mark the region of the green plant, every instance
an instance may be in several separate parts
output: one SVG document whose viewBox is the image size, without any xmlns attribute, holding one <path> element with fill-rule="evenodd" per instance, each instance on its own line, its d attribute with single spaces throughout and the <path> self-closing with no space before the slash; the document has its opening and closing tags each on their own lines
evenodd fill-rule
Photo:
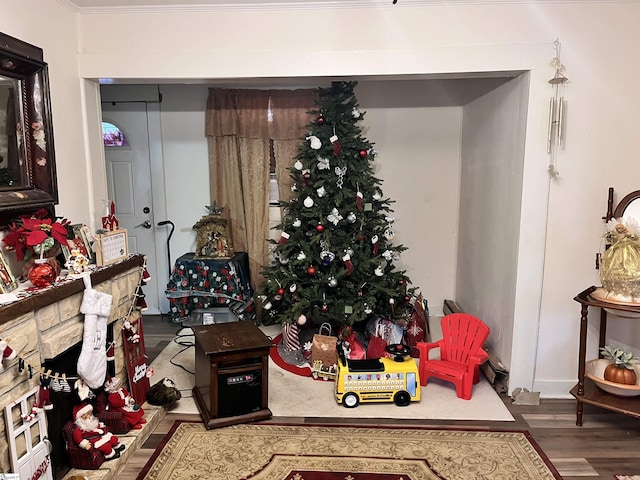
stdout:
<svg viewBox="0 0 640 480">
<path fill-rule="evenodd" d="M 617 367 L 620 368 L 633 369 L 634 364 L 638 363 L 638 357 L 634 356 L 632 352 L 610 345 L 608 345 L 601 348 L 600 351 L 604 358 L 612 360 Z"/>
</svg>

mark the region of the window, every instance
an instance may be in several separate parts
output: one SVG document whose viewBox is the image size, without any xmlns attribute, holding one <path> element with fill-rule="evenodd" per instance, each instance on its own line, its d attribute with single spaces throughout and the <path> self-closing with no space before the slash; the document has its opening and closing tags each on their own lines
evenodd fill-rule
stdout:
<svg viewBox="0 0 640 480">
<path fill-rule="evenodd" d="M 129 144 L 124 132 L 121 131 L 120 128 L 113 124 L 108 122 L 102 122 L 102 128 L 103 142 L 105 147 L 115 147 L 128 146 Z"/>
</svg>

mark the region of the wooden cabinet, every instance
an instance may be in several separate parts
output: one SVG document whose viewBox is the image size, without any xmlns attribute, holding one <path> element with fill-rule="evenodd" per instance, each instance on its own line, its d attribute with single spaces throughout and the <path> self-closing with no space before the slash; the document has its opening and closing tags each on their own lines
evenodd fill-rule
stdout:
<svg viewBox="0 0 640 480">
<path fill-rule="evenodd" d="M 268 407 L 268 369 L 269 351 L 272 346 L 271 340 L 250 320 L 202 326 L 194 326 L 195 344 L 195 385 L 193 389 L 193 397 L 207 429 L 270 418 L 272 414 Z"/>
<path fill-rule="evenodd" d="M 625 312 L 640 313 L 640 306 L 629 306 L 613 304 L 596 300 L 591 295 L 598 287 L 592 286 L 577 295 L 574 300 L 581 304 L 580 327 L 580 338 L 578 370 L 578 384 L 571 390 L 571 394 L 577 399 L 576 425 L 581 426 L 583 419 L 583 404 L 589 404 L 635 417 L 640 418 L 640 397 L 626 397 L 610 394 L 601 389 L 590 379 L 585 376 L 587 331 L 588 325 L 588 311 L 589 307 L 599 308 L 600 312 L 599 335 L 599 348 L 604 346 L 606 337 L 607 317 L 607 309 L 620 311 L 623 316 Z"/>
</svg>

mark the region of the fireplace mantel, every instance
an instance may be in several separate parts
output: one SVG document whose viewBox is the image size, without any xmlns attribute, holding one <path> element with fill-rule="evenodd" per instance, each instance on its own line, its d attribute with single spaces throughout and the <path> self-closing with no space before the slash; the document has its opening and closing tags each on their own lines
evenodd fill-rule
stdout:
<svg viewBox="0 0 640 480">
<path fill-rule="evenodd" d="M 0 306 L 0 326 L 21 315 L 34 311 L 83 291 L 85 287 L 82 279 L 76 279 L 70 281 L 64 282 L 30 296 L 8 304 Z M 91 282 L 94 287 L 103 282 L 131 269 L 142 266 L 145 258 L 141 255 L 134 255 L 121 262 L 100 268 L 91 274 Z"/>
</svg>

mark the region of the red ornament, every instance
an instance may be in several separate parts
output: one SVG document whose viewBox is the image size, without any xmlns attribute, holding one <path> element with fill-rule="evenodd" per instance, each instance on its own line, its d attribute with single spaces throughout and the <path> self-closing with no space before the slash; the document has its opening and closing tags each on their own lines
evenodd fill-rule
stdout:
<svg viewBox="0 0 640 480">
<path fill-rule="evenodd" d="M 404 286 L 406 284 L 406 280 L 405 279 L 401 279 L 398 281 L 398 285 L 400 286 Z"/>
<path fill-rule="evenodd" d="M 322 224 L 318 224 L 316 227 L 316 231 L 319 233 L 320 233 L 324 232 L 325 228 Z"/>
<path fill-rule="evenodd" d="M 309 173 L 305 173 L 304 172 L 303 177 L 305 180 L 309 180 L 311 178 L 311 174 Z"/>
<path fill-rule="evenodd" d="M 405 303 L 409 303 L 410 302 L 412 297 L 409 295 L 405 295 L 405 298 L 404 296 Z"/>
<path fill-rule="evenodd" d="M 316 271 L 316 268 L 314 266 L 310 266 L 307 270 L 307 273 L 310 275 L 315 275 Z"/>
<path fill-rule="evenodd" d="M 326 313 L 328 310 L 328 305 L 326 303 L 321 306 L 321 312 Z"/>
<path fill-rule="evenodd" d="M 41 262 L 37 259 L 35 264 L 29 271 L 29 279 L 34 286 L 40 288 L 53 285 L 57 277 L 57 274 L 53 266 L 45 261 Z"/>
<path fill-rule="evenodd" d="M 283 296 L 285 294 L 285 290 L 284 288 L 280 288 L 277 290 L 277 294 L 281 296 Z"/>
<path fill-rule="evenodd" d="M 319 124 L 324 124 L 325 122 L 325 120 L 323 116 L 321 114 L 318 118 L 317 116 L 316 122 Z"/>
<path fill-rule="evenodd" d="M 365 150 L 360 150 L 359 152 L 359 156 L 362 158 L 366 158 L 368 154 L 369 153 Z"/>
</svg>

